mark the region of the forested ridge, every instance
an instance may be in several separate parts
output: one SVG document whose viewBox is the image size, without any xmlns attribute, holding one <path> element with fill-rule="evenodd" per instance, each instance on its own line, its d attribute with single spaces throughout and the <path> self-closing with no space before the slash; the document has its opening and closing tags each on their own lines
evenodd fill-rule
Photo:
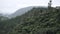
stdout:
<svg viewBox="0 0 60 34">
<path fill-rule="evenodd" d="M 60 34 L 60 10 L 55 8 L 47 9 L 49 8 L 34 8 L 30 10 L 26 13 L 20 16 L 18 16 L 14 18 L 3 21 L 0 21 L 0 34 Z"/>
</svg>

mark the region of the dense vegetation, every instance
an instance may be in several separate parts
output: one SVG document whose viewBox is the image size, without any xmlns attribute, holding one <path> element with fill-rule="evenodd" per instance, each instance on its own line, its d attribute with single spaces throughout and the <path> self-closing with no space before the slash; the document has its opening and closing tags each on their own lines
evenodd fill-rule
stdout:
<svg viewBox="0 0 60 34">
<path fill-rule="evenodd" d="M 9 20 L 4 21 L 0 21 L 0 34 L 60 34 L 60 10 L 59 9 L 51 8 L 53 9 L 41 8 L 33 8 L 33 9 L 22 15 L 15 18 L 13 18 Z"/>
</svg>

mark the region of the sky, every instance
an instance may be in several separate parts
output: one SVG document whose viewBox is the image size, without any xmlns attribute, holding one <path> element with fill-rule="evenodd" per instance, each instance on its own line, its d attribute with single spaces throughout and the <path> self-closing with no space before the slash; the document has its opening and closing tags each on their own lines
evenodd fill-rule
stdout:
<svg viewBox="0 0 60 34">
<path fill-rule="evenodd" d="M 48 6 L 48 4 L 49 0 L 0 0 L 0 13 L 7 14 L 11 14 L 15 12 L 16 12 L 16 10 L 26 7 L 33 6 Z M 52 0 L 52 6 L 56 7 L 54 6 L 60 6 L 60 0 Z"/>
</svg>

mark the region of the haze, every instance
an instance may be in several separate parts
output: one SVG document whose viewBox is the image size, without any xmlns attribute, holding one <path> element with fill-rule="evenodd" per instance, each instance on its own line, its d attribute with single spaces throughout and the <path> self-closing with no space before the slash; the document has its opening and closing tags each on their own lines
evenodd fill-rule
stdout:
<svg viewBox="0 0 60 34">
<path fill-rule="evenodd" d="M 12 14 L 13 13 L 17 10 L 25 7 L 32 6 L 48 6 L 48 4 L 49 0 L 0 0 L 0 13 L 7 14 Z M 53 0 L 52 2 L 52 6 L 55 6 L 53 7 L 58 6 L 60 5 L 60 0 Z"/>
</svg>

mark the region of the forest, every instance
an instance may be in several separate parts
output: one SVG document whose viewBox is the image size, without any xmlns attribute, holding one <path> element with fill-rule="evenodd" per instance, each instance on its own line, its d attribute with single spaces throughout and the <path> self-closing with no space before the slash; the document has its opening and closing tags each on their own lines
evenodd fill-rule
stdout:
<svg viewBox="0 0 60 34">
<path fill-rule="evenodd" d="M 52 8 L 51 9 L 48 9 L 48 8 L 40 8 L 40 7 L 39 8 L 36 8 L 35 7 L 24 14 L 20 16 L 17 16 L 17 17 L 10 19 L 3 20 L 2 22 L 1 19 L 0 19 L 0 34 L 60 34 L 60 9 Z M 1 17 L 0 18 L 1 18 Z"/>
</svg>

